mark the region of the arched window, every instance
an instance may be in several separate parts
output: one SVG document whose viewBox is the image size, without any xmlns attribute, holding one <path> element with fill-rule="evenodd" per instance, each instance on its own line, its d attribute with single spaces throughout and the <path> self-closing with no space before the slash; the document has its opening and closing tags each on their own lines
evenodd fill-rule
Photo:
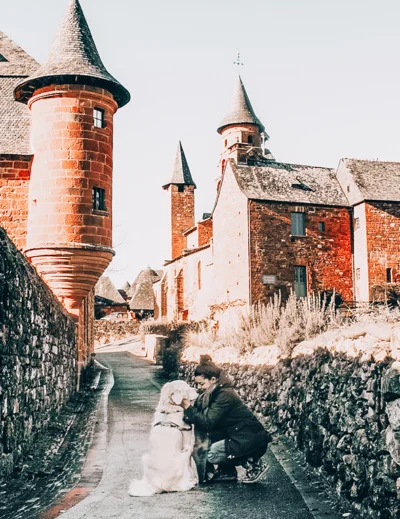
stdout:
<svg viewBox="0 0 400 519">
<path fill-rule="evenodd" d="M 202 288 L 201 265 L 201 261 L 199 261 L 197 265 L 197 269 L 198 285 L 198 289 L 200 289 Z"/>
</svg>

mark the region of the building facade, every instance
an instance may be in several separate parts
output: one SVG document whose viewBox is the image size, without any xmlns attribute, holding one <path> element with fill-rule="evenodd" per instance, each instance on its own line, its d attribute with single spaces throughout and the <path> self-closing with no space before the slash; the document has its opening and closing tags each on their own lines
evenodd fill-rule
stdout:
<svg viewBox="0 0 400 519">
<path fill-rule="evenodd" d="M 389 292 L 398 290 L 400 279 L 400 163 L 342 159 L 337 169 L 282 163 L 276 161 L 267 147 L 268 135 L 253 109 L 243 83 L 239 77 L 229 111 L 218 129 L 222 145 L 216 199 L 213 210 L 201 221 L 194 225 L 195 185 L 180 143 L 173 173 L 169 183 L 164 186 L 171 199 L 171 259 L 166 262 L 163 278 L 154 285 L 159 316 L 168 318 L 193 319 L 210 318 L 220 320 L 228 319 L 232 309 L 268 302 L 278 291 L 284 300 L 292 290 L 300 297 L 315 292 L 333 292 L 344 301 L 364 302 L 385 298 Z M 184 198 L 177 204 L 175 199 L 178 195 Z"/>
<path fill-rule="evenodd" d="M 78 325 L 79 340 L 78 367 L 84 365 L 93 346 L 89 330 L 93 322 L 94 287 L 113 257 L 112 238 L 113 117 L 117 110 L 129 102 L 130 94 L 107 70 L 102 62 L 81 7 L 78 0 L 69 0 L 68 7 L 46 61 L 41 66 L 5 34 L 0 34 L 0 224 L 17 246 L 26 256 Z"/>
</svg>

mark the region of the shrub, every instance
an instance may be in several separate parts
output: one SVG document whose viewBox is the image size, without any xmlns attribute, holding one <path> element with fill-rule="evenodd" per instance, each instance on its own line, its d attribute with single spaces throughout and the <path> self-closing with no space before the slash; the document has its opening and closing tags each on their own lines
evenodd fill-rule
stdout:
<svg viewBox="0 0 400 519">
<path fill-rule="evenodd" d="M 140 325 L 139 332 L 142 336 L 149 334 L 154 334 L 167 336 L 174 342 L 181 340 L 186 330 L 200 330 L 201 323 L 193 321 L 181 321 L 175 320 L 169 321 L 165 319 L 156 321 L 152 320 L 142 321 Z"/>
<path fill-rule="evenodd" d="M 169 379 L 173 380 L 178 378 L 179 367 L 181 360 L 181 354 L 184 347 L 181 343 L 172 343 L 170 347 L 166 348 L 163 353 L 162 364 L 164 373 Z"/>
</svg>

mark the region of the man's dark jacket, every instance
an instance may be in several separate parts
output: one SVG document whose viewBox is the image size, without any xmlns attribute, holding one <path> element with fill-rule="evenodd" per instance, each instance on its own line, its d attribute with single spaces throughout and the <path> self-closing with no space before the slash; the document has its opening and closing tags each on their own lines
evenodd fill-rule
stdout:
<svg viewBox="0 0 400 519">
<path fill-rule="evenodd" d="M 184 411 L 184 420 L 207 432 L 212 443 L 224 439 L 227 454 L 230 459 L 252 456 L 261 456 L 265 453 L 270 437 L 260 422 L 242 401 L 234 389 L 228 376 L 222 370 L 217 385 L 210 395 L 208 403 L 205 407 L 199 397 L 194 404 Z"/>
</svg>

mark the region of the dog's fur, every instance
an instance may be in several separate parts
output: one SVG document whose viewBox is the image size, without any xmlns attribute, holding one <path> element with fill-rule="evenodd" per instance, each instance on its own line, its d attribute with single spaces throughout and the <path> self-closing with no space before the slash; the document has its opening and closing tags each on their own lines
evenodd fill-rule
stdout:
<svg viewBox="0 0 400 519">
<path fill-rule="evenodd" d="M 149 440 L 150 445 L 149 452 L 143 458 L 144 475 L 142 480 L 133 480 L 128 493 L 132 496 L 149 496 L 159 493 L 177 491 L 186 491 L 194 487 L 198 481 L 196 466 L 192 457 L 194 442 L 194 430 L 181 430 L 176 427 L 161 425 L 153 426 L 160 422 L 171 422 L 183 429 L 189 429 L 190 425 L 183 422 L 183 410 L 180 405 L 183 399 L 194 400 L 197 396 L 197 392 L 185 382 L 179 380 L 164 384 L 162 389 L 159 403 L 155 413 Z"/>
</svg>

